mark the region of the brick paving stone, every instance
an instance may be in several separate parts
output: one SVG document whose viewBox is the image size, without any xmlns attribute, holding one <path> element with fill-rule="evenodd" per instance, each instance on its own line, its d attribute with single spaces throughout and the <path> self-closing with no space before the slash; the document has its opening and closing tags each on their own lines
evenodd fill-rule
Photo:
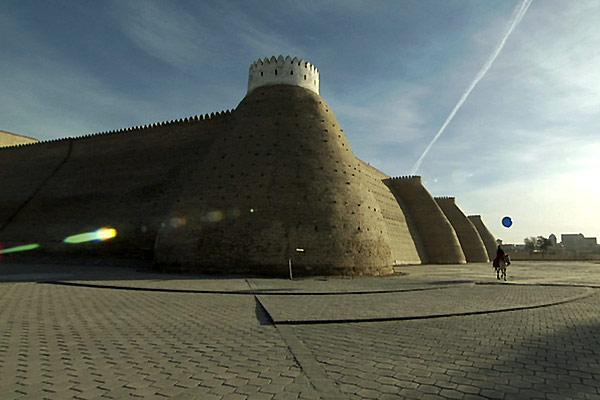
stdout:
<svg viewBox="0 0 600 400">
<path fill-rule="evenodd" d="M 439 394 L 442 389 L 438 387 L 432 385 L 428 385 L 424 384 L 419 386 L 418 389 L 420 392 L 430 394 Z"/>
<path fill-rule="evenodd" d="M 496 390 L 487 389 L 483 389 L 480 393 L 481 396 L 486 398 L 497 399 L 503 399 L 504 397 L 504 393 Z M 528 397 L 523 397 L 526 398 Z"/>
<path fill-rule="evenodd" d="M 380 396 L 381 392 L 372 389 L 368 389 L 362 388 L 364 389 L 359 390 L 356 394 L 363 398 L 370 399 L 376 399 Z"/>
<path fill-rule="evenodd" d="M 248 397 L 247 396 L 239 394 L 240 393 L 229 393 L 222 397 L 222 400 L 244 400 Z M 297 394 L 296 397 L 297 399 Z"/>
<path fill-rule="evenodd" d="M 461 399 L 464 397 L 464 393 L 456 390 L 450 389 L 442 389 L 439 393 L 439 395 L 445 398 L 450 399 Z"/>
<path fill-rule="evenodd" d="M 213 387 L 209 390 L 209 394 L 210 393 L 223 396 L 224 395 L 234 392 L 236 388 L 231 386 L 223 385 L 219 386 Z"/>
<path fill-rule="evenodd" d="M 248 400 L 270 400 L 273 398 L 273 394 L 261 392 L 257 392 L 252 394 L 247 397 Z"/>
</svg>

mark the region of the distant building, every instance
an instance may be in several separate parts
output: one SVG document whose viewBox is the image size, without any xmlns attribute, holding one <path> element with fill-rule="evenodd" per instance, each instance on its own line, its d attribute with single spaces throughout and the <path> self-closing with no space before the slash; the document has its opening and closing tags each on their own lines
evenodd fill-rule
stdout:
<svg viewBox="0 0 600 400">
<path fill-rule="evenodd" d="M 554 234 L 550 234 L 549 238 L 548 238 L 550 242 L 551 246 L 555 247 L 557 244 L 557 238 Z"/>
<path fill-rule="evenodd" d="M 566 250 L 585 251 L 595 251 L 598 247 L 597 241 L 596 237 L 590 237 L 586 238 L 583 234 L 579 233 L 580 234 L 561 234 L 561 242 Z"/>
</svg>

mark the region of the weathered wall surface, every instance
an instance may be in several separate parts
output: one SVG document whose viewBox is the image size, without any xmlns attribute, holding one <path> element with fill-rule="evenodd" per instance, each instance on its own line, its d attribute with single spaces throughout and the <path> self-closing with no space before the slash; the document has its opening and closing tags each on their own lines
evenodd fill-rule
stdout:
<svg viewBox="0 0 600 400">
<path fill-rule="evenodd" d="M 435 200 L 438 204 L 454 228 L 456 232 L 463 251 L 466 257 L 467 262 L 487 262 L 489 261 L 485 247 L 475 227 L 458 207 L 455 202 L 455 197 L 435 197 Z"/>
<path fill-rule="evenodd" d="M 134 258 L 152 260 L 163 269 L 207 273 L 253 273 L 285 276 L 291 259 L 295 275 L 335 274 L 339 275 L 390 274 L 393 264 L 419 264 L 425 262 L 464 263 L 463 251 L 468 261 L 488 260 L 476 230 L 454 204 L 441 214 L 420 182 L 411 187 L 393 183 L 389 176 L 356 158 L 341 127 L 326 102 L 315 91 L 296 86 L 270 84 L 253 88 L 234 111 L 70 139 L 0 149 L 0 246 L 8 247 L 33 243 L 41 244 L 34 254 L 69 258 Z M 102 227 L 116 228 L 118 236 L 110 241 L 69 244 L 62 242 L 68 236 L 97 230 Z M 456 234 L 462 249 L 457 249 Z"/>
<path fill-rule="evenodd" d="M 399 201 L 404 204 L 415 226 L 416 234 L 423 245 L 425 256 L 424 262 L 436 264 L 453 264 L 466 263 L 466 259 L 454 228 L 429 192 L 423 187 L 420 175 L 387 179 L 384 182 Z"/>
<path fill-rule="evenodd" d="M 172 215 L 183 215 L 187 212 L 197 212 L 186 225 L 176 229 L 165 227 L 160 231 L 156 254 L 158 265 L 178 265 L 180 269 L 212 272 L 224 269 L 237 272 L 264 272 L 281 275 L 286 273 L 291 258 L 295 274 L 384 274 L 392 272 L 392 254 L 382 211 L 371 193 L 363 187 L 362 166 L 353 155 L 348 142 L 333 113 L 323 99 L 312 91 L 294 86 L 278 85 L 257 88 L 244 98 L 233 114 L 227 131 L 215 138 L 212 151 L 205 159 L 202 167 L 190 176 L 180 202 L 173 205 Z"/>
<path fill-rule="evenodd" d="M 65 162 L 69 155 L 71 140 L 59 140 L 42 144 L 37 144 L 0 148 L 0 232 L 47 182 L 61 165 Z"/>
<path fill-rule="evenodd" d="M 485 246 L 489 259 L 492 260 L 496 257 L 497 244 L 496 239 L 492 233 L 488 229 L 485 224 L 484 224 L 480 215 L 471 215 L 467 217 L 475 227 L 479 234 Z"/>
<path fill-rule="evenodd" d="M 8 189 L 0 192 L 0 196 L 5 222 L 0 237 L 5 246 L 27 243 L 39 243 L 43 246 L 36 252 L 87 257 L 139 257 L 152 259 L 153 248 L 158 229 L 163 223 L 168 224 L 171 220 L 167 212 L 172 202 L 177 202 L 179 193 L 186 182 L 186 177 L 199 163 L 209 149 L 214 137 L 221 133 L 228 114 L 205 120 L 191 120 L 166 124 L 159 126 L 130 129 L 119 133 L 94 135 L 75 139 L 0 149 L 0 160 L 13 168 L 0 170 L 0 181 L 9 183 Z M 107 242 L 70 245 L 61 242 L 66 236 L 91 231 L 106 226 L 118 229 L 118 238 Z M 32 156 L 38 156 L 38 161 L 32 162 Z"/>
<path fill-rule="evenodd" d="M 0 130 L 0 147 L 13 146 L 21 144 L 35 143 L 39 141 L 36 139 Z"/>
<path fill-rule="evenodd" d="M 427 263 L 423 256 L 423 251 L 419 248 L 420 242 L 409 222 L 411 216 L 402 207 L 384 182 L 389 176 L 361 160 L 357 158 L 357 161 L 360 163 L 363 180 L 363 185 L 367 191 L 372 193 L 379 206 L 379 210 L 381 210 L 387 230 L 393 258 L 396 265 L 407 264 L 416 264 Z"/>
</svg>

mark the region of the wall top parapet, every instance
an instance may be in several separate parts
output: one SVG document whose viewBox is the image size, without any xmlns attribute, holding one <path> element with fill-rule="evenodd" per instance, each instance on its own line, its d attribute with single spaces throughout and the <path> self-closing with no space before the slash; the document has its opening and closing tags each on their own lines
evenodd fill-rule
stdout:
<svg viewBox="0 0 600 400">
<path fill-rule="evenodd" d="M 405 175 L 407 176 L 402 176 L 392 177 L 389 179 L 394 180 L 416 180 L 421 181 L 422 177 L 418 175 Z"/>
<path fill-rule="evenodd" d="M 47 143 L 51 143 L 70 140 L 79 140 L 93 137 L 109 135 L 132 132 L 138 132 L 157 127 L 174 125 L 178 124 L 182 124 L 199 121 L 206 121 L 225 117 L 231 115 L 234 110 L 225 110 L 223 111 L 215 112 L 167 121 L 158 122 L 146 125 L 137 126 L 115 130 L 100 132 L 89 134 L 85 134 L 81 136 L 67 137 L 35 142 L 18 144 L 13 146 L 0 147 L 0 151 L 22 147 L 36 146 L 43 145 Z"/>
<path fill-rule="evenodd" d="M 284 57 L 280 54 L 277 58 L 273 56 L 269 58 L 267 57 L 255 61 L 249 66 L 248 94 L 258 87 L 281 84 L 293 85 L 303 87 L 319 94 L 319 71 L 314 65 L 304 59 L 292 58 L 289 56 Z"/>
<path fill-rule="evenodd" d="M 433 197 L 437 200 L 437 199 L 444 200 L 450 200 L 455 201 L 455 197 L 453 196 L 435 196 L 437 197 Z"/>
</svg>

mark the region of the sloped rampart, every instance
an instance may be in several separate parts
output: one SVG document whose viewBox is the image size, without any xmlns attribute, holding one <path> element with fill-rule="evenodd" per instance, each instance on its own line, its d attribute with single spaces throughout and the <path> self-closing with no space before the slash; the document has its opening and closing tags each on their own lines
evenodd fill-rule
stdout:
<svg viewBox="0 0 600 400">
<path fill-rule="evenodd" d="M 489 231 L 487 227 L 484 223 L 480 215 L 469 215 L 468 218 L 475 227 L 479 234 L 485 246 L 489 259 L 492 260 L 496 257 L 496 253 L 497 245 L 496 239 L 493 234 Z"/>
<path fill-rule="evenodd" d="M 388 187 L 384 182 L 389 176 L 363 161 L 357 158 L 361 166 L 361 170 L 363 178 L 363 185 L 367 191 L 371 192 L 378 204 L 384 219 L 387 230 L 395 265 L 410 264 L 419 264 L 427 262 L 422 250 L 419 246 L 420 242 L 416 233 L 411 227 L 409 214 L 396 199 Z"/>
<path fill-rule="evenodd" d="M 429 192 L 422 186 L 421 176 L 407 176 L 387 179 L 384 181 L 398 200 L 404 204 L 411 217 L 425 253 L 426 263 L 439 264 L 455 264 L 466 263 L 466 259 L 455 231 L 452 225 Z"/>
<path fill-rule="evenodd" d="M 489 262 L 487 252 L 483 242 L 474 226 L 456 204 L 454 197 L 435 197 L 435 200 L 442 210 L 452 225 L 457 235 L 463 251 L 465 255 L 467 262 Z"/>
</svg>

